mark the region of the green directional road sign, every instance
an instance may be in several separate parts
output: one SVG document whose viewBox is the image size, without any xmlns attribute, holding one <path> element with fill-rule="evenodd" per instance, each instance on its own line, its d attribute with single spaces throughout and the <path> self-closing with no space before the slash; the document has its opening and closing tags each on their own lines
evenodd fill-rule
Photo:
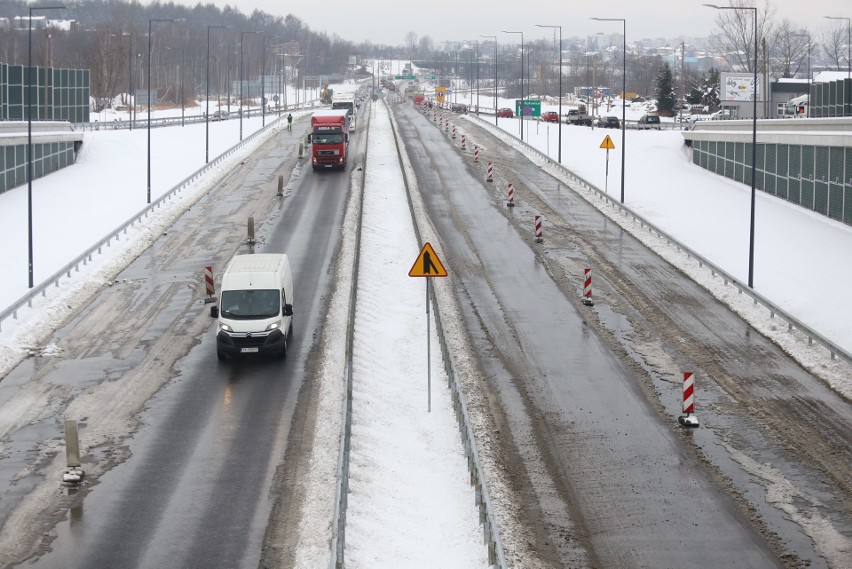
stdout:
<svg viewBox="0 0 852 569">
<path fill-rule="evenodd" d="M 416 77 L 412 75 L 397 75 L 393 78 L 396 80 L 416 80 Z"/>
<path fill-rule="evenodd" d="M 430 81 L 434 81 L 438 78 L 434 75 L 428 75 L 420 77 L 423 80 Z"/>
<path fill-rule="evenodd" d="M 521 115 L 522 113 L 524 117 L 539 117 L 541 114 L 541 100 L 516 100 L 516 115 Z"/>
</svg>

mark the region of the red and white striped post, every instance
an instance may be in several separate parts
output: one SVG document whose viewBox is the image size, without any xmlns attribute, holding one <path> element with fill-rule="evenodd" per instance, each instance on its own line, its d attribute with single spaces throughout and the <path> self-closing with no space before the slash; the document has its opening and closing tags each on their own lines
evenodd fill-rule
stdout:
<svg viewBox="0 0 852 569">
<path fill-rule="evenodd" d="M 204 277 L 207 297 L 205 302 L 213 302 L 215 297 L 215 290 L 213 274 L 212 266 L 205 266 Z"/>
<path fill-rule="evenodd" d="M 449 132 L 449 128 L 450 124 L 448 119 L 445 123 L 445 132 Z"/>
<path fill-rule="evenodd" d="M 457 126 L 453 125 L 452 130 L 452 138 L 455 139 L 456 137 L 456 127 Z"/>
<path fill-rule="evenodd" d="M 477 162 L 478 162 L 479 158 L 479 150 L 478 145 L 475 145 L 474 150 L 474 161 Z"/>
<path fill-rule="evenodd" d="M 489 182 L 493 182 L 493 167 L 491 162 L 489 162 L 487 168 L 487 176 L 486 181 Z"/>
<path fill-rule="evenodd" d="M 513 207 L 515 206 L 514 199 L 514 193 L 513 184 L 509 182 L 508 187 L 508 199 L 507 206 L 509 207 Z"/>
<path fill-rule="evenodd" d="M 461 148 L 462 150 L 466 150 L 466 139 L 464 134 L 462 134 L 461 141 Z"/>
<path fill-rule="evenodd" d="M 689 427 L 699 427 L 698 419 L 694 415 L 694 376 L 693 372 L 689 371 L 683 373 L 683 415 L 678 417 L 678 421 L 682 426 Z"/>
<path fill-rule="evenodd" d="M 694 413 L 694 376 L 693 372 L 683 372 L 683 413 L 690 414 Z"/>
<path fill-rule="evenodd" d="M 591 268 L 584 268 L 584 298 L 591 299 L 592 297 L 592 283 Z"/>
<path fill-rule="evenodd" d="M 542 228 L 542 216 L 536 215 L 534 219 L 535 229 L 535 242 L 539 243 L 543 243 Z"/>
</svg>

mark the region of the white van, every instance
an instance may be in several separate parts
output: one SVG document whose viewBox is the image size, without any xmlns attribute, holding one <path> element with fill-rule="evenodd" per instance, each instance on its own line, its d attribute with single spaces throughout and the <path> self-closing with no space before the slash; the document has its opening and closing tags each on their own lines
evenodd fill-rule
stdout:
<svg viewBox="0 0 852 569">
<path fill-rule="evenodd" d="M 287 254 L 251 254 L 235 256 L 227 266 L 223 274 L 218 308 L 211 309 L 211 316 L 218 317 L 217 358 L 224 359 L 229 355 L 252 354 L 272 354 L 286 358 L 287 344 L 292 335 L 293 280 Z"/>
</svg>

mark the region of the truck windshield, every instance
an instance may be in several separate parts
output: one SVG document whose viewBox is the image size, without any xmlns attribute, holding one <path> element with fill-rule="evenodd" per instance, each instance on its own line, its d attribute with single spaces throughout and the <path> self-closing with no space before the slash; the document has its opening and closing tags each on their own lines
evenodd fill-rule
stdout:
<svg viewBox="0 0 852 569">
<path fill-rule="evenodd" d="M 337 133 L 314 133 L 312 137 L 312 141 L 316 144 L 341 144 L 344 140 L 343 134 Z"/>
<path fill-rule="evenodd" d="M 280 291 L 263 289 L 264 290 L 231 290 L 222 292 L 220 316 L 232 319 L 259 319 L 277 317 L 280 313 Z"/>
</svg>

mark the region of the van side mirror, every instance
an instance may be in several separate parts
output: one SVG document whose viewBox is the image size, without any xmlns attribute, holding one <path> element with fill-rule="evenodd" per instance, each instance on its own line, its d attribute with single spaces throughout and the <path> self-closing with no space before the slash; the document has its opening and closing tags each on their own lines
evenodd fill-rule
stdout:
<svg viewBox="0 0 852 569">
<path fill-rule="evenodd" d="M 213 318 L 218 318 L 219 316 L 219 310 L 217 306 L 211 306 L 210 309 L 210 317 Z"/>
<path fill-rule="evenodd" d="M 291 304 L 285 304 L 283 307 L 283 316 L 292 316 L 293 314 L 293 308 Z"/>
</svg>

